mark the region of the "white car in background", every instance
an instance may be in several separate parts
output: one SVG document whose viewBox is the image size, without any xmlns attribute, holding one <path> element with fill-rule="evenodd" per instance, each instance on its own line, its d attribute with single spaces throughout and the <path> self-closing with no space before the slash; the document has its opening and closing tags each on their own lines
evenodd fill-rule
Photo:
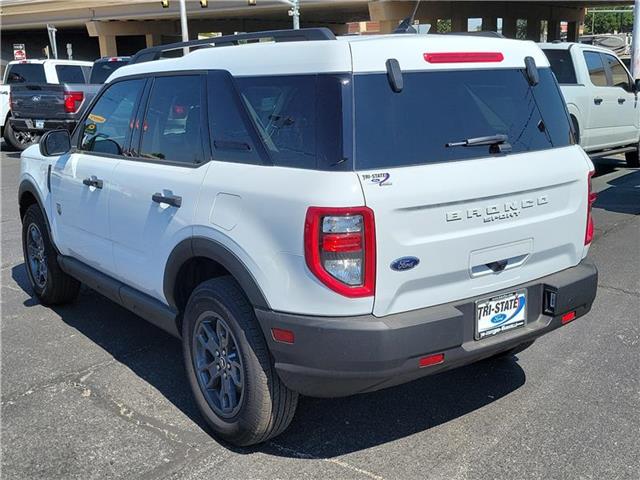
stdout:
<svg viewBox="0 0 640 480">
<path fill-rule="evenodd" d="M 9 99 L 10 95 L 10 85 L 15 84 L 50 84 L 73 83 L 87 83 L 91 74 L 92 62 L 68 60 L 61 60 L 42 59 L 38 60 L 23 60 L 9 62 L 6 67 L 3 80 L 0 86 L 0 130 L 5 141 L 15 149 L 22 150 L 21 146 L 30 144 L 34 142 L 34 134 L 29 132 L 15 132 L 9 124 L 8 119 L 11 115 Z"/>
<path fill-rule="evenodd" d="M 640 80 L 634 80 L 621 60 L 610 50 L 586 44 L 570 43 L 548 43 L 539 45 L 546 54 L 559 83 L 567 105 L 578 141 L 591 158 L 596 158 L 624 152 L 629 167 L 640 167 L 639 153 L 640 131 L 640 106 L 638 102 L 638 91 L 640 87 Z"/>
</svg>

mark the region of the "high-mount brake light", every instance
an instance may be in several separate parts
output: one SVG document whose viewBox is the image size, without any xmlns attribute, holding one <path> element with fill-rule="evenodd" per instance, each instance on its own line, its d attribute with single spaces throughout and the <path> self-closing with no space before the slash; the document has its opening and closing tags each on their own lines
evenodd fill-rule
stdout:
<svg viewBox="0 0 640 480">
<path fill-rule="evenodd" d="M 587 209 L 587 221 L 585 237 L 584 244 L 588 245 L 592 242 L 594 235 L 594 223 L 592 213 L 592 208 L 597 198 L 597 194 L 593 192 L 592 181 L 595 171 L 591 170 L 588 175 L 588 186 Z"/>
<path fill-rule="evenodd" d="M 437 53 L 424 53 L 424 59 L 429 63 L 435 64 L 446 63 L 493 63 L 502 62 L 504 59 L 504 55 L 500 52 L 439 52 Z"/>
<path fill-rule="evenodd" d="M 64 107 L 66 113 L 75 113 L 84 99 L 84 95 L 83 92 L 64 92 Z"/>
<path fill-rule="evenodd" d="M 375 224 L 373 211 L 367 207 L 340 208 L 310 207 L 307 211 L 305 224 L 304 239 L 306 263 L 313 274 L 325 285 L 339 294 L 352 298 L 372 296 L 375 291 L 375 263 L 376 259 Z"/>
</svg>

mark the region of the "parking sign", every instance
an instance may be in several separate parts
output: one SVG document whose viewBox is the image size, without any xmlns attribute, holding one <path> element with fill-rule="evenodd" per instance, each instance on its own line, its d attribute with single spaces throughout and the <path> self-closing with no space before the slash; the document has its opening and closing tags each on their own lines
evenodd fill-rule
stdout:
<svg viewBox="0 0 640 480">
<path fill-rule="evenodd" d="M 13 44 L 14 60 L 25 60 L 26 58 L 26 54 L 25 45 L 23 44 Z"/>
</svg>

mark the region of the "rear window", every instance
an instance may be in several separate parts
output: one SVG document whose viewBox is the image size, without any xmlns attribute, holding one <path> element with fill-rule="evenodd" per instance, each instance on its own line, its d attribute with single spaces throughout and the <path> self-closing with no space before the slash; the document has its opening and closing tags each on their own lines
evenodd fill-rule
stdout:
<svg viewBox="0 0 640 480">
<path fill-rule="evenodd" d="M 312 169 L 343 169 L 347 167 L 346 156 L 343 151 L 343 81 L 350 82 L 338 75 L 297 75 L 290 76 L 250 77 L 236 78 L 236 84 L 245 107 L 273 163 L 278 166 Z"/>
<path fill-rule="evenodd" d="M 94 63 L 92 70 L 90 79 L 89 83 L 94 84 L 99 84 L 104 83 L 109 76 L 116 70 L 121 67 L 127 64 L 129 62 L 127 60 L 117 61 L 104 61 Z"/>
<path fill-rule="evenodd" d="M 355 166 L 360 170 L 462 160 L 489 156 L 489 146 L 447 147 L 446 143 L 463 141 L 467 139 L 500 134 L 507 135 L 513 154 L 566 146 L 571 143 L 570 123 L 560 91 L 550 69 L 540 68 L 540 84 L 530 87 L 523 70 L 515 69 L 442 71 L 434 72 L 404 72 L 404 90 L 395 94 L 390 87 L 386 74 L 363 74 L 354 76 L 355 118 L 354 122 L 356 149 Z"/>
<path fill-rule="evenodd" d="M 56 65 L 55 69 L 60 83 L 86 83 L 85 72 L 81 66 L 77 65 Z"/>
<path fill-rule="evenodd" d="M 560 84 L 576 84 L 577 82 L 573 61 L 569 50 L 560 50 L 550 49 L 544 51 L 550 63 L 552 70 Z"/>
<path fill-rule="evenodd" d="M 46 83 L 46 78 L 43 64 L 13 64 L 8 67 L 9 69 L 7 75 L 7 84 L 28 83 Z"/>
</svg>

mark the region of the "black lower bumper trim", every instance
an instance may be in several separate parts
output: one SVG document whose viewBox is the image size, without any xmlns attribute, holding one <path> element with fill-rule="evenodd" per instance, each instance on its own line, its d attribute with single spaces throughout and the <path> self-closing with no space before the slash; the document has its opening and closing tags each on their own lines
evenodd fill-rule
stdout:
<svg viewBox="0 0 640 480">
<path fill-rule="evenodd" d="M 32 133 L 43 133 L 47 131 L 61 129 L 65 129 L 71 132 L 74 128 L 76 124 L 76 120 L 64 119 L 45 119 L 44 122 L 43 128 L 36 128 L 35 120 L 22 118 L 9 118 L 9 121 L 13 130 L 18 131 L 24 131 Z"/>
<path fill-rule="evenodd" d="M 527 324 L 523 327 L 478 341 L 474 339 L 476 298 L 379 318 L 372 315 L 352 317 L 316 317 L 282 313 L 257 309 L 256 313 L 275 361 L 278 373 L 285 384 L 291 389 L 306 395 L 320 397 L 336 397 L 371 391 L 407 382 L 420 377 L 468 364 L 511 349 L 562 326 L 561 316 L 574 310 L 577 318 L 589 312 L 596 295 L 597 285 L 597 268 L 588 260 L 583 260 L 579 265 L 535 281 L 494 292 L 496 294 L 526 288 L 528 297 Z M 295 344 L 279 343 L 273 340 L 270 332 L 273 327 L 291 330 L 295 333 Z M 445 353 L 445 363 L 419 369 L 419 358 L 433 353 Z M 557 293 L 554 314 L 543 314 L 544 291 L 552 290 Z"/>
</svg>

